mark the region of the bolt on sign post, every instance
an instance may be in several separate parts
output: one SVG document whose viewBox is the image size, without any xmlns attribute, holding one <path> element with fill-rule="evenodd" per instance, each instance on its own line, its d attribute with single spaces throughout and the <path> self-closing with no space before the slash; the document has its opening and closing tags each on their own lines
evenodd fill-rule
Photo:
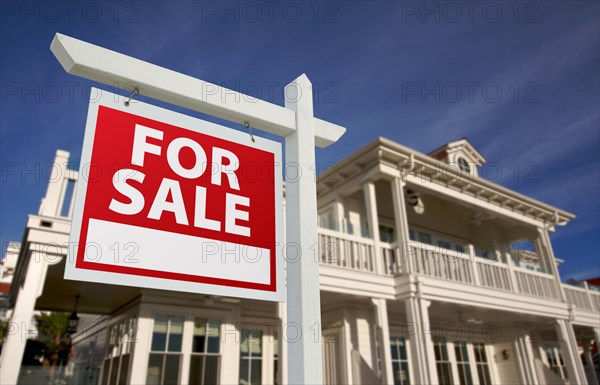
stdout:
<svg viewBox="0 0 600 385">
<path fill-rule="evenodd" d="M 127 108 L 121 99 L 103 91 L 97 105 L 91 105 L 85 134 L 82 167 L 89 161 L 89 171 L 80 173 L 88 179 L 78 187 L 71 239 L 82 245 L 69 249 L 65 278 L 270 300 L 284 300 L 282 265 L 278 258 L 283 252 L 287 261 L 287 298 L 290 303 L 287 322 L 300 332 L 300 338 L 288 343 L 288 381 L 292 384 L 317 384 L 323 382 L 321 341 L 312 337 L 312 330 L 320 325 L 320 311 L 318 261 L 314 261 L 312 249 L 317 242 L 317 219 L 315 179 L 315 146 L 324 147 L 336 142 L 345 132 L 345 128 L 313 117 L 312 84 L 304 74 L 285 87 L 286 103 L 284 107 L 258 99 L 97 46 L 57 33 L 52 41 L 51 50 L 66 72 L 111 86 L 122 85 L 145 96 L 194 110 L 285 137 L 286 165 L 297 169 L 296 175 L 286 177 L 286 244 L 271 246 L 267 242 L 281 240 L 282 222 L 280 216 L 282 192 L 278 184 L 281 166 L 271 164 L 259 169 L 266 175 L 274 175 L 267 197 L 262 197 L 241 173 L 256 156 L 267 163 L 281 159 L 279 145 L 261 138 L 252 143 L 248 135 L 139 102 L 133 103 Z M 102 173 L 112 156 L 105 142 L 118 127 L 123 130 L 110 137 L 118 158 L 111 177 L 98 182 L 97 189 L 92 182 L 94 161 L 104 164 Z M 165 247 L 158 240 L 170 238 L 169 247 L 178 248 L 179 261 L 164 260 Z M 264 208 L 268 213 L 266 229 L 262 229 L 257 213 Z M 134 266 L 126 265 L 127 252 L 133 253 Z M 242 262 L 224 269 L 221 261 Z M 103 204 L 88 205 L 87 197 L 93 197 Z M 195 247 L 204 247 L 204 254 L 191 254 Z M 100 246 L 101 256 L 93 254 L 95 244 Z M 211 166 L 210 172 L 202 166 L 200 160 Z M 133 238 L 139 247 L 128 245 Z M 260 263 L 249 265 L 253 258 Z M 105 249 L 114 245 L 117 251 Z"/>
</svg>

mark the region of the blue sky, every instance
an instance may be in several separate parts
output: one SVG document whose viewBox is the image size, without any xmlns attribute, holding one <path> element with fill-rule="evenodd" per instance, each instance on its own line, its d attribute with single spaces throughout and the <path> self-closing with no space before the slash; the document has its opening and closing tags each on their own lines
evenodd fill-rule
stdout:
<svg viewBox="0 0 600 385">
<path fill-rule="evenodd" d="M 349 129 L 340 142 L 316 154 L 320 165 L 340 160 L 380 135 L 426 153 L 451 140 L 466 136 L 489 162 L 500 167 L 501 177 L 492 172 L 488 177 L 507 187 L 578 215 L 576 219 L 552 235 L 556 256 L 566 261 L 561 267 L 562 277 L 586 278 L 600 275 L 600 63 L 599 1 L 479 2 L 352 1 L 348 2 L 189 2 L 185 1 L 111 2 L 1 2 L 0 45 L 1 110 L 0 117 L 0 153 L 2 166 L 0 239 L 4 250 L 8 241 L 21 239 L 28 213 L 36 213 L 47 184 L 47 170 L 57 148 L 69 150 L 74 158 L 79 158 L 87 109 L 86 91 L 92 82 L 66 74 L 48 49 L 56 31 L 283 105 L 283 86 L 304 71 L 315 85 L 315 115 L 345 126 Z M 174 107 L 195 117 L 200 114 Z M 7 172 L 17 166 L 18 173 Z"/>
</svg>

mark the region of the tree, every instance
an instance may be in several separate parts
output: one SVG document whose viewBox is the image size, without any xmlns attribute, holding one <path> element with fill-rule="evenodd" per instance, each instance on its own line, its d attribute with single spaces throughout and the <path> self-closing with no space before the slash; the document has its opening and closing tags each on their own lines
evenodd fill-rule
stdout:
<svg viewBox="0 0 600 385">
<path fill-rule="evenodd" d="M 67 332 L 69 314 L 63 313 L 52 312 L 35 316 L 37 323 L 38 336 L 37 340 L 45 344 L 47 350 L 45 356 L 45 360 L 50 367 L 53 374 L 57 365 L 65 364 L 68 359 L 71 344 L 70 337 Z M 54 377 L 52 373 L 51 378 Z"/>
<path fill-rule="evenodd" d="M 2 320 L 0 318 L 0 351 L 1 353 L 4 342 L 4 339 L 7 333 L 8 329 L 8 321 Z"/>
</svg>

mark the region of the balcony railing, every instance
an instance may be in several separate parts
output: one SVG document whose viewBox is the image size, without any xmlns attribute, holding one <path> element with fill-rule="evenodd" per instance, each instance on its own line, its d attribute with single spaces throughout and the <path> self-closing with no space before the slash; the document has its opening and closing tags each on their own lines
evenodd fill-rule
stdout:
<svg viewBox="0 0 600 385">
<path fill-rule="evenodd" d="M 517 284 L 517 288 L 518 292 L 523 294 L 545 298 L 553 300 L 560 300 L 560 290 L 556 283 L 556 279 L 551 275 L 539 272 L 517 268 L 515 271 L 515 277 Z"/>
<path fill-rule="evenodd" d="M 588 311 L 597 313 L 600 312 L 600 292 L 584 284 L 584 287 L 580 287 L 564 284 L 563 286 L 567 300 L 576 310 Z"/>
<path fill-rule="evenodd" d="M 348 269 L 370 272 L 376 272 L 375 268 L 374 245 L 373 240 L 343 233 L 327 229 L 319 228 L 318 232 L 319 244 L 319 251 L 320 259 L 322 263 Z"/>
<path fill-rule="evenodd" d="M 553 275 L 527 269 L 513 265 L 508 266 L 511 261 L 491 260 L 475 256 L 474 247 L 469 247 L 467 254 L 418 242 L 411 242 L 401 248 L 397 243 L 376 242 L 371 239 L 327 229 L 319 228 L 319 246 L 321 262 L 325 264 L 353 270 L 391 276 L 407 274 L 411 272 L 425 276 L 471 285 L 499 290 L 555 301 L 561 301 L 560 285 Z M 600 312 L 600 291 L 570 286 L 565 286 L 565 294 L 569 303 L 579 310 Z"/>
</svg>

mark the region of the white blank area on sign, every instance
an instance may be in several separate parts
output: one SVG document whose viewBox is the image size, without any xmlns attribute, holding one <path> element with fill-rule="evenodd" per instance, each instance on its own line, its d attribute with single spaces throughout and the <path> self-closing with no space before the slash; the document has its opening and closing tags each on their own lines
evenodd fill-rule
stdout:
<svg viewBox="0 0 600 385">
<path fill-rule="evenodd" d="M 84 261 L 123 267 L 148 269 L 158 271 L 263 284 L 270 284 L 270 250 L 253 246 L 243 245 L 164 231 L 116 223 L 102 220 L 90 219 L 88 228 Z M 133 272 L 126 272 L 125 274 L 138 275 Z"/>
</svg>

